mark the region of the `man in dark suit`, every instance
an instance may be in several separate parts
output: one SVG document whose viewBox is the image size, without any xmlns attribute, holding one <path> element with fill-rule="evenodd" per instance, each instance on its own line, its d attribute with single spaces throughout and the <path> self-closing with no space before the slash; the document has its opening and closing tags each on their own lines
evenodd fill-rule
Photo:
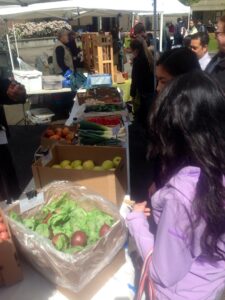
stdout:
<svg viewBox="0 0 225 300">
<path fill-rule="evenodd" d="M 11 81 L 7 79 L 0 79 L 0 200 L 6 200 L 9 202 L 16 199 L 20 196 L 21 190 L 20 190 L 15 170 L 13 164 L 11 154 L 9 150 L 8 143 L 8 135 L 9 137 L 8 127 L 3 106 L 4 105 L 11 105 L 20 103 L 24 103 L 26 100 L 26 93 L 25 88 L 21 85 L 14 81 Z"/>
<path fill-rule="evenodd" d="M 211 61 L 208 65 L 205 71 L 217 80 L 221 85 L 225 93 L 225 15 L 219 19 L 215 33 L 218 43 L 219 48 L 219 52 L 213 57 Z"/>
</svg>

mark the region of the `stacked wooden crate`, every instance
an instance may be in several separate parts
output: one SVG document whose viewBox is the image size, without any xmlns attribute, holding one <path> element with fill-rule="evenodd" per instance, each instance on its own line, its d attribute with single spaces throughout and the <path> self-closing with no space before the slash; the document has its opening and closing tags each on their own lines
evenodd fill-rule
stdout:
<svg viewBox="0 0 225 300">
<path fill-rule="evenodd" d="M 107 34 L 89 33 L 82 35 L 83 50 L 84 56 L 84 62 L 86 67 L 89 71 L 93 71 L 100 74 L 111 74 L 113 79 L 114 78 L 114 74 L 113 51 L 113 45 L 112 36 Z"/>
</svg>

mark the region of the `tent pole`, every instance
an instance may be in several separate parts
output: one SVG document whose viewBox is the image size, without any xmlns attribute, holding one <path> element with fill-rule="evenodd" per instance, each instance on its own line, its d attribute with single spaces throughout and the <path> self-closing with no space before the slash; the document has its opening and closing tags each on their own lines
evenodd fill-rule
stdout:
<svg viewBox="0 0 225 300">
<path fill-rule="evenodd" d="M 14 65 L 13 59 L 10 43 L 9 36 L 10 35 L 6 34 L 7 42 L 9 51 L 10 59 L 12 67 L 12 70 L 16 69 L 14 67 Z"/>
<path fill-rule="evenodd" d="M 99 31 L 102 30 L 102 18 L 100 15 L 98 18 L 98 29 Z"/>
<path fill-rule="evenodd" d="M 132 14 L 132 19 L 131 23 L 132 21 L 131 28 L 135 27 L 134 26 L 134 22 L 135 20 L 134 21 L 135 17 L 134 11 Z"/>
<path fill-rule="evenodd" d="M 13 32 L 14 36 L 15 44 L 17 55 L 17 57 L 19 57 L 19 53 L 17 41 L 15 30 L 15 27 L 13 23 Z"/>
<path fill-rule="evenodd" d="M 154 15 L 153 20 L 154 18 L 154 74 L 156 74 L 156 67 L 157 55 L 157 0 L 154 0 L 153 5 L 154 5 L 153 9 Z M 157 82 L 156 79 L 156 75 L 155 76 L 154 85 L 156 89 Z"/>
<path fill-rule="evenodd" d="M 163 29 L 164 15 L 162 12 L 160 15 L 160 44 L 159 51 L 162 52 L 163 50 Z"/>
</svg>

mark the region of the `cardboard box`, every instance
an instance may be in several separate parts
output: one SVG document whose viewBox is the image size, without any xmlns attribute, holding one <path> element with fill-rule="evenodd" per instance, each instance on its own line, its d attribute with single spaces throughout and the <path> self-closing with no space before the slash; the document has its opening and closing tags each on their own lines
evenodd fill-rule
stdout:
<svg viewBox="0 0 225 300">
<path fill-rule="evenodd" d="M 44 195 L 44 202 L 47 203 L 63 193 L 66 193 L 85 210 L 92 210 L 96 208 L 112 216 L 115 222 L 107 234 L 103 236 L 95 243 L 85 250 L 72 255 L 66 254 L 56 250 L 51 244 L 52 243 L 37 233 L 33 232 L 22 225 L 9 218 L 9 222 L 12 233 L 16 241 L 21 254 L 46 278 L 54 284 L 70 290 L 74 293 L 79 293 L 87 287 L 94 278 L 112 262 L 123 246 L 127 238 L 127 231 L 124 220 L 120 215 L 119 211 L 113 204 L 99 196 L 95 195 L 90 191 L 84 188 L 77 187 L 70 183 L 60 182 L 62 183 L 54 183 L 45 190 Z M 29 210 L 21 213 L 21 217 L 32 217 L 43 207 L 39 205 Z M 18 200 L 7 209 L 7 213 L 20 210 L 20 203 Z"/>
<path fill-rule="evenodd" d="M 121 250 L 115 257 L 112 262 L 101 271 L 85 288 L 78 293 L 73 293 L 72 291 L 58 287 L 58 290 L 63 294 L 70 300 L 89 300 L 93 298 L 96 294 L 107 282 L 122 266 L 126 262 L 125 258 L 125 254 L 124 250 Z"/>
<path fill-rule="evenodd" d="M 55 145 L 52 149 L 50 153 L 51 154 L 47 161 L 43 162 L 42 158 L 33 164 L 32 168 L 36 189 L 38 190 L 53 181 L 60 180 L 66 180 L 73 181 L 79 184 L 87 187 L 111 201 L 116 205 L 120 205 L 122 202 L 127 190 L 127 177 L 126 154 L 125 148 L 115 147 L 105 147 L 83 146 L 69 146 Z M 83 161 L 89 160 L 93 160 L 96 165 L 101 165 L 103 161 L 108 159 L 112 160 L 116 156 L 122 157 L 121 165 L 114 171 L 94 171 L 67 169 L 59 169 L 51 168 L 52 164 L 57 164 L 64 160 L 69 160 L 71 161 L 79 159 Z"/>
<path fill-rule="evenodd" d="M 0 287 L 3 286 L 7 286 L 12 285 L 22 280 L 23 279 L 23 275 L 14 244 L 12 240 L 10 231 L 2 210 L 0 208 L 0 215 L 3 219 L 3 223 L 7 226 L 7 228 L 9 235 L 9 239 L 7 240 L 0 240 Z"/>
<path fill-rule="evenodd" d="M 66 127 L 76 135 L 77 131 L 77 126 L 66 126 L 63 124 L 56 124 L 49 126 L 43 133 L 41 136 L 41 146 L 45 148 L 49 148 L 56 144 L 61 144 L 66 145 L 69 143 L 65 141 L 55 140 L 48 138 L 45 136 L 46 130 L 51 129 L 54 131 L 57 128 L 64 128 Z M 76 143 L 76 137 L 73 142 Z"/>
<path fill-rule="evenodd" d="M 124 78 L 122 73 L 119 71 L 118 71 L 116 66 L 114 66 L 114 82 L 118 84 L 126 83 L 125 82 L 125 78 Z"/>
</svg>

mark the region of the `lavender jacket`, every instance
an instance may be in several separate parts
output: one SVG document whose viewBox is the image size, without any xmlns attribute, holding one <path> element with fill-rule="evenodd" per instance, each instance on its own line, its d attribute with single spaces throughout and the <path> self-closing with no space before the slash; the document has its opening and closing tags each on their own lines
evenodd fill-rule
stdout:
<svg viewBox="0 0 225 300">
<path fill-rule="evenodd" d="M 193 233 L 190 220 L 193 220 L 191 209 L 192 203 L 195 196 L 196 185 L 200 174 L 200 169 L 196 167 L 186 167 L 174 176 L 164 187 L 154 194 L 152 198 L 152 204 L 153 208 L 152 213 L 157 226 L 157 232 L 155 236 L 151 233 L 151 229 L 147 220 L 143 213 L 139 212 L 133 212 L 128 215 L 127 220 L 128 227 L 131 234 L 135 239 L 139 252 L 144 260 L 149 250 L 153 249 L 153 256 L 149 271 L 150 276 L 154 283 L 157 300 L 213 300 L 218 298 L 225 286 L 225 261 L 211 262 L 203 256 L 201 251 L 200 240 L 206 225 L 203 219 Z M 221 243 L 224 250 L 225 250 L 225 243 Z"/>
</svg>

